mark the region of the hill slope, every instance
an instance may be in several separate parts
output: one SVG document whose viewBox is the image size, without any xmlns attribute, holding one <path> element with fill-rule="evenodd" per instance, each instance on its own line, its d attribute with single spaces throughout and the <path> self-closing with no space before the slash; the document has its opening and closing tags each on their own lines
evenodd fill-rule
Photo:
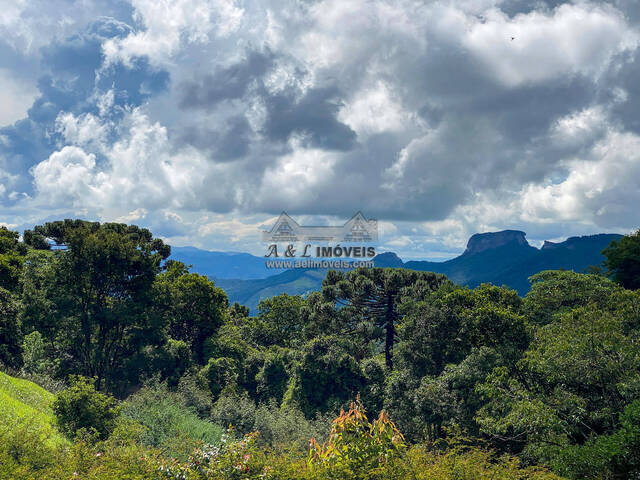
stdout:
<svg viewBox="0 0 640 480">
<path fill-rule="evenodd" d="M 31 382 L 10 376 L 0 371 L 0 426 L 14 425 L 14 422 L 28 423 L 30 428 L 40 431 L 54 443 L 65 441 L 53 426 L 55 420 L 51 407 L 56 396 Z"/>
</svg>

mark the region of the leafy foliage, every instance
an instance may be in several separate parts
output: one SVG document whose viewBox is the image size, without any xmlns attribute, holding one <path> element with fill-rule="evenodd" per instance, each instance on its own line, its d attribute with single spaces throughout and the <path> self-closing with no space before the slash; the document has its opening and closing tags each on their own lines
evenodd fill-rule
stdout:
<svg viewBox="0 0 640 480">
<path fill-rule="evenodd" d="M 134 226 L 68 220 L 44 224 L 24 233 L 24 242 L 13 232 L 0 228 L 0 363 L 13 372 L 59 390 L 58 383 L 72 374 L 71 385 L 55 397 L 29 382 L 0 374 L 0 478 L 61 478 L 306 479 L 557 478 L 539 465 L 571 478 L 636 478 L 640 462 L 640 291 L 630 290 L 621 272 L 633 273 L 634 235 L 608 248 L 608 259 L 625 260 L 608 266 L 614 281 L 599 273 L 581 274 L 570 271 L 544 271 L 531 277 L 532 288 L 524 300 L 509 288 L 485 284 L 473 289 L 458 287 L 441 275 L 400 269 L 364 269 L 327 273 L 322 290 L 306 297 L 281 295 L 261 301 L 256 317 L 240 304 L 229 306 L 225 292 L 181 263 L 167 259 L 171 249 L 148 231 Z M 73 443 L 56 433 L 54 423 Z M 127 399 L 120 404 L 110 393 Z M 368 421 L 365 408 L 376 421 Z"/>
<path fill-rule="evenodd" d="M 10 367 L 19 367 L 22 362 L 21 333 L 21 328 L 18 317 L 19 309 L 17 301 L 10 292 L 0 286 L 0 365 L 4 365 Z"/>
<path fill-rule="evenodd" d="M 602 253 L 607 257 L 604 263 L 609 273 L 612 274 L 613 278 L 624 287 L 632 290 L 636 290 L 640 289 L 640 229 L 633 234 L 625 236 L 619 240 L 612 242 Z"/>
<path fill-rule="evenodd" d="M 92 380 L 81 376 L 71 376 L 71 384 L 69 388 L 59 393 L 53 404 L 53 411 L 56 417 L 59 429 L 70 438 L 74 438 L 79 434 L 87 433 L 91 435 L 95 435 L 100 439 L 104 439 L 114 430 L 120 410 L 117 400 L 110 396 L 96 391 Z"/>
<path fill-rule="evenodd" d="M 222 428 L 205 419 L 199 418 L 194 408 L 190 407 L 184 397 L 178 393 L 170 391 L 165 385 L 155 383 L 144 387 L 129 398 L 122 404 L 121 416 L 145 427 L 140 436 L 140 440 L 144 445 L 160 448 L 168 456 L 184 459 L 201 443 L 212 444 L 219 444 L 223 432 Z"/>
<path fill-rule="evenodd" d="M 347 411 L 341 410 L 340 414 L 333 422 L 329 438 L 322 446 L 312 439 L 308 462 L 312 467 L 318 464 L 330 470 L 337 470 L 342 475 L 350 474 L 355 477 L 362 473 L 374 475 L 381 470 L 384 464 L 391 461 L 400 455 L 406 447 L 403 436 L 383 410 L 377 420 L 371 423 L 366 416 L 363 405 L 359 400 L 351 403 Z"/>
<path fill-rule="evenodd" d="M 79 373 L 95 379 L 97 388 L 102 388 L 105 379 L 113 386 L 126 378 L 125 364 L 146 344 L 160 341 L 161 326 L 146 313 L 152 302 L 152 286 L 156 275 L 160 270 L 160 262 L 169 255 L 170 249 L 160 239 L 154 239 L 148 230 L 122 224 L 69 221 L 48 223 L 35 228 L 36 232 L 65 245 L 64 249 L 31 257 L 25 277 L 24 301 L 30 306 L 25 312 L 25 322 L 29 328 L 40 331 L 57 349 L 56 355 L 65 359 L 61 373 Z"/>
</svg>

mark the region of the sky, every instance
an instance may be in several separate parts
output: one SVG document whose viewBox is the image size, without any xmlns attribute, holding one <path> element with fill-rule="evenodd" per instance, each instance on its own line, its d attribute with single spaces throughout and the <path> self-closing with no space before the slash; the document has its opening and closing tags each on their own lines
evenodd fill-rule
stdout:
<svg viewBox="0 0 640 480">
<path fill-rule="evenodd" d="M 524 230 L 531 244 L 602 232 L 630 233 L 640 226 L 640 3 L 634 0 L 586 1 L 460 0 L 454 1 L 346 0 L 0 0 L 0 224 L 20 231 L 51 220 L 71 218 L 132 223 L 146 227 L 173 245 L 191 245 L 211 250 L 263 252 L 259 230 L 269 227 L 282 210 L 303 224 L 342 224 L 358 211 L 379 221 L 380 250 L 393 250 L 403 258 L 446 259 L 462 251 L 471 233 L 509 229 Z"/>
</svg>

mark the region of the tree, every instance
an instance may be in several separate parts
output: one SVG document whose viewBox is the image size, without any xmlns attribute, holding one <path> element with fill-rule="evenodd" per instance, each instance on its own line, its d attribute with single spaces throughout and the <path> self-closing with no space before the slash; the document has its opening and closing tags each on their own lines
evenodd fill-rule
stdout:
<svg viewBox="0 0 640 480">
<path fill-rule="evenodd" d="M 536 325 L 544 325 L 553 321 L 554 317 L 582 306 L 595 305 L 599 309 L 615 314 L 624 319 L 630 329 L 640 327 L 640 295 L 636 292 L 629 291 L 607 278 L 600 275 L 588 274 L 582 274 L 571 271 L 543 271 L 530 278 L 532 285 L 523 302 L 523 311 L 530 323 Z"/>
<path fill-rule="evenodd" d="M 518 371 L 512 375 L 505 366 L 497 368 L 478 389 L 488 401 L 477 416 L 482 430 L 515 450 L 524 449 L 526 454 L 540 462 L 552 463 L 566 446 L 583 444 L 595 436 L 612 434 L 619 426 L 619 413 L 629 404 L 640 397 L 640 352 L 638 348 L 638 330 L 628 332 L 625 320 L 612 313 L 598 309 L 594 304 L 560 314 L 549 324 L 537 327 L 531 345 L 518 364 Z"/>
<path fill-rule="evenodd" d="M 0 288 L 4 288 L 10 291 L 14 292 L 18 290 L 20 278 L 27 249 L 25 244 L 19 242 L 19 233 L 12 231 L 3 226 L 0 226 Z"/>
<path fill-rule="evenodd" d="M 336 410 L 346 402 L 355 398 L 358 393 L 363 390 L 365 379 L 362 369 L 358 363 L 348 350 L 349 344 L 342 339 L 335 337 L 319 337 L 309 342 L 304 348 L 301 360 L 296 366 L 291 383 L 285 395 L 284 404 L 297 404 L 309 419 L 319 412 L 326 412 L 330 410 Z"/>
<path fill-rule="evenodd" d="M 258 306 L 258 317 L 245 317 L 242 322 L 237 316 L 238 309 L 236 313 L 236 321 L 241 327 L 247 339 L 254 345 L 267 347 L 271 346 L 292 347 L 298 345 L 302 338 L 303 329 L 307 322 L 307 303 L 305 299 L 298 295 L 281 294 L 261 301 Z"/>
<path fill-rule="evenodd" d="M 446 284 L 426 300 L 403 305 L 405 316 L 399 328 L 396 369 L 398 373 L 388 384 L 385 406 L 405 429 L 410 438 L 420 440 L 425 437 L 434 440 L 442 436 L 443 426 L 458 425 L 471 434 L 479 430 L 473 417 L 484 402 L 475 392 L 475 387 L 484 382 L 488 374 L 497 366 L 507 365 L 512 371 L 529 344 L 525 318 L 521 313 L 522 300 L 513 289 L 484 284 L 475 289 L 461 288 L 450 289 Z"/>
<path fill-rule="evenodd" d="M 105 380 L 109 380 L 111 386 L 126 379 L 125 362 L 136 355 L 146 344 L 161 344 L 163 327 L 160 321 L 150 314 L 153 299 L 152 285 L 161 268 L 161 262 L 169 256 L 171 248 L 152 236 L 148 230 L 122 224 L 65 220 L 35 227 L 35 232 L 60 244 L 64 248 L 34 255 L 34 262 L 28 269 L 30 274 L 24 276 L 24 289 L 25 303 L 29 305 L 25 312 L 25 324 L 43 334 L 64 361 L 62 371 L 78 372 L 96 380 L 96 388 L 101 389 Z"/>
<path fill-rule="evenodd" d="M 169 260 L 166 266 L 166 271 L 157 277 L 155 288 L 156 308 L 160 309 L 160 315 L 165 316 L 165 321 L 168 326 L 168 334 L 172 339 L 184 341 L 190 348 L 197 364 L 203 365 L 206 361 L 204 350 L 205 341 L 210 337 L 215 334 L 224 321 L 228 305 L 228 301 L 226 293 L 205 276 L 189 272 L 183 263 Z"/>
<path fill-rule="evenodd" d="M 640 229 L 634 233 L 625 236 L 618 240 L 614 240 L 603 252 L 606 258 L 604 264 L 612 278 L 626 289 L 636 290 L 640 289 Z"/>
<path fill-rule="evenodd" d="M 0 286 L 0 363 L 10 367 L 18 367 L 22 364 L 21 351 L 21 330 L 18 318 L 18 305 L 13 295 L 8 291 Z"/>
<path fill-rule="evenodd" d="M 448 281 L 444 275 L 400 269 L 366 268 L 360 268 L 347 272 L 329 271 L 323 282 L 322 299 L 325 303 L 315 302 L 316 317 L 328 313 L 334 315 L 342 329 L 343 333 L 362 333 L 366 340 L 377 339 L 384 341 L 385 363 L 390 370 L 393 366 L 393 348 L 396 337 L 396 325 L 401 316 L 398 306 L 402 296 L 406 295 L 409 287 L 414 291 L 432 291 Z M 327 308 L 326 303 L 338 308 Z"/>
</svg>

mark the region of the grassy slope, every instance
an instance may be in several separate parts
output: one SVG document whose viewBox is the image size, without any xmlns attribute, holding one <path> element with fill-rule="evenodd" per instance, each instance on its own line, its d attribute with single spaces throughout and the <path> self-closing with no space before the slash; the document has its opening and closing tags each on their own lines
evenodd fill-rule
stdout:
<svg viewBox="0 0 640 480">
<path fill-rule="evenodd" d="M 54 418 L 51 406 L 55 398 L 54 395 L 35 384 L 26 380 L 15 378 L 0 372 L 0 428 L 6 428 L 17 423 L 28 423 L 31 428 L 36 429 L 46 435 L 55 443 L 64 441 L 62 437 L 53 426 Z"/>
</svg>

